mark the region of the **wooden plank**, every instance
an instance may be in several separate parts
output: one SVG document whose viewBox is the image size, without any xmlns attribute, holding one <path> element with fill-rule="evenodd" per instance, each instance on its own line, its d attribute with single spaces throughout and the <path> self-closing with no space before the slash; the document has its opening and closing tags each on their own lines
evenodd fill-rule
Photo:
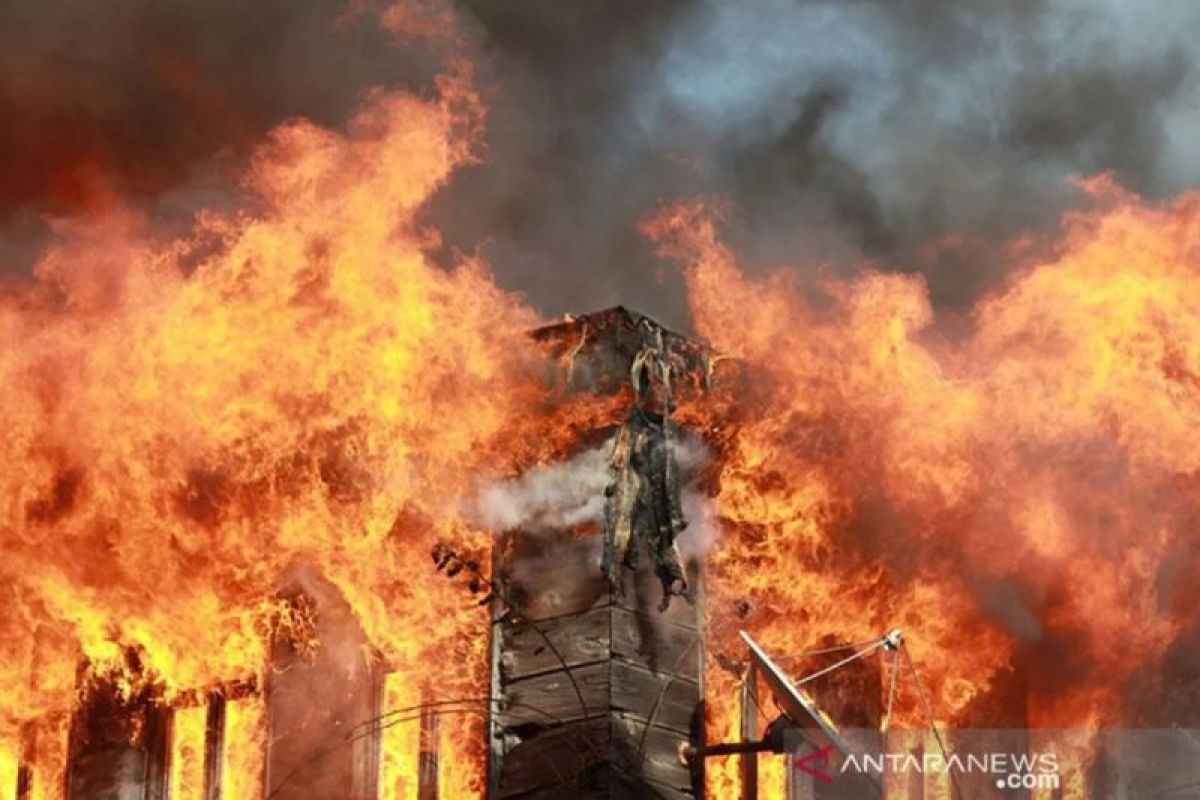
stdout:
<svg viewBox="0 0 1200 800">
<path fill-rule="evenodd" d="M 612 735 L 612 746 L 615 762 L 623 772 L 633 777 L 648 780 L 684 792 L 692 791 L 693 775 L 690 769 L 681 763 L 678 756 L 680 749 L 690 741 L 687 735 L 668 731 L 652 725 L 648 728 L 642 723 L 632 719 L 623 718 L 614 720 Z"/>
<path fill-rule="evenodd" d="M 643 720 L 651 720 L 653 725 L 684 733 L 697 729 L 702 701 L 697 683 L 668 675 L 658 675 L 644 669 L 615 660 L 612 662 L 611 685 L 611 705 L 614 711 L 622 717 Z"/>
<path fill-rule="evenodd" d="M 611 613 L 612 651 L 628 662 L 642 665 L 656 673 L 665 673 L 684 676 L 696 682 L 700 677 L 700 634 L 695 628 L 684 627 L 657 617 L 633 612 L 622 608 L 614 608 Z"/>
<path fill-rule="evenodd" d="M 646 759 L 639 758 L 638 747 L 643 726 L 637 723 L 621 730 L 621 745 L 615 749 L 610 746 L 610 721 L 606 719 L 581 722 L 543 732 L 517 745 L 506 755 L 499 796 L 508 800 L 559 800 L 563 798 L 616 798 L 621 797 L 660 798 L 664 800 L 687 800 L 696 796 L 689 791 L 691 783 L 681 788 L 679 780 L 691 780 L 688 771 L 676 765 L 666 769 L 667 751 L 675 752 L 681 739 L 652 729 L 647 739 Z"/>
<path fill-rule="evenodd" d="M 597 565 L 594 570 L 590 566 L 593 556 L 594 543 L 572 542 L 563 546 L 563 551 L 557 551 L 554 559 L 509 578 L 509 591 L 524 620 L 543 620 L 609 605 L 609 588 Z"/>
<path fill-rule="evenodd" d="M 658 675 L 639 667 L 615 660 L 610 663 L 602 663 L 548 673 L 510 683 L 505 689 L 498 720 L 502 727 L 511 728 L 526 725 L 544 726 L 585 718 L 584 707 L 588 717 L 613 712 L 625 717 L 647 720 L 652 716 L 654 725 L 686 733 L 696 728 L 702 700 L 697 683 L 673 676 Z"/>
<path fill-rule="evenodd" d="M 609 667 L 607 662 L 565 670 L 561 670 L 511 682 L 504 689 L 497 720 L 500 726 L 507 729 L 523 726 L 544 726 L 606 714 L 609 708 Z"/>
<path fill-rule="evenodd" d="M 609 658 L 610 609 L 603 607 L 577 614 L 536 622 L 528 622 L 502 628 L 502 652 L 499 665 L 501 676 L 506 682 L 545 672 L 597 662 Z"/>
<path fill-rule="evenodd" d="M 205 768 L 204 795 L 205 800 L 220 800 L 221 796 L 222 772 L 226 707 L 225 697 L 218 692 L 211 692 L 208 699 L 206 726 L 204 764 Z"/>
<path fill-rule="evenodd" d="M 603 765 L 608 756 L 609 720 L 604 718 L 575 723 L 537 732 L 514 746 L 505 756 L 499 786 L 499 797 L 520 795 L 539 789 L 556 791 L 555 797 L 575 796 L 586 770 L 593 765 Z"/>
</svg>

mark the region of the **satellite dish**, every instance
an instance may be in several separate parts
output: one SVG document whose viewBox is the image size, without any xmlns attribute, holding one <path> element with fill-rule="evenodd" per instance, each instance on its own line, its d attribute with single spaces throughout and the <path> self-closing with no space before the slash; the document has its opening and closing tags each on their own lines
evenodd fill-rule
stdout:
<svg viewBox="0 0 1200 800">
<path fill-rule="evenodd" d="M 845 761 L 854 751 L 839 732 L 836 725 L 808 694 L 799 688 L 753 638 L 744 630 L 739 634 L 748 647 L 751 658 L 777 705 L 789 722 L 801 731 L 805 739 L 817 750 L 828 754 L 828 772 L 839 774 Z M 879 641 L 877 646 L 892 648 L 899 644 L 899 631 L 894 631 Z M 881 795 L 882 786 L 878 777 L 869 773 L 855 773 L 865 778 Z"/>
<path fill-rule="evenodd" d="M 818 707 L 812 698 L 793 684 L 791 680 L 746 631 L 740 631 L 741 637 L 748 647 L 751 656 L 779 708 L 794 725 L 806 731 L 806 737 L 819 748 L 831 743 L 838 752 L 846 753 L 847 749 L 831 719 Z"/>
<path fill-rule="evenodd" d="M 754 671 L 762 677 L 782 715 L 768 725 L 761 739 L 698 745 L 683 743 L 678 754 L 683 765 L 691 765 L 698 759 L 739 754 L 796 752 L 802 740 L 814 748 L 795 760 L 797 768 L 824 781 L 838 780 L 838 798 L 882 798 L 883 792 L 881 776 L 860 770 L 841 773 L 847 758 L 861 749 L 851 746 L 832 719 L 778 665 L 745 630 L 739 634 L 748 647 Z M 881 649 L 898 655 L 904 637 L 899 629 L 893 629 L 879 639 L 866 643 L 851 655 L 806 677 L 801 682 L 817 678 Z M 860 645 L 848 645 L 839 649 L 854 649 Z"/>
</svg>

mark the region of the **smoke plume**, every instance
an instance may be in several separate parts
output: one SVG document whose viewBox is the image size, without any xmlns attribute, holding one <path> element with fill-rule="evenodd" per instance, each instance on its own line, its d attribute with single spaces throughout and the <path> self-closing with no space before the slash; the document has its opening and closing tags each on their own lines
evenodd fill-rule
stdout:
<svg viewBox="0 0 1200 800">
<path fill-rule="evenodd" d="M 1183 3 L 1159 5 L 1151 15 L 1136 4 L 1113 2 L 809 2 L 785 0 L 736 5 L 712 0 L 604 4 L 462 0 L 454 6 L 461 40 L 491 109 L 481 163 L 455 177 L 430 207 L 447 264 L 457 252 L 481 252 L 507 287 L 524 292 L 547 315 L 628 302 L 682 330 L 691 328 L 678 275 L 654 256 L 635 224 L 663 203 L 703 195 L 726 198 L 734 212 L 731 241 L 751 271 L 786 263 L 837 272 L 862 265 L 924 273 L 938 308 L 963 309 L 1004 270 L 1000 244 L 1051 228 L 1080 198 L 1069 177 L 1106 172 L 1143 196 L 1164 197 L 1196 183 L 1200 164 L 1189 137 L 1198 120 L 1196 55 L 1189 38 L 1200 22 L 1200 7 Z M 46 240 L 45 216 L 78 214 L 121 198 L 160 219 L 185 218 L 197 207 L 221 200 L 222 177 L 271 126 L 296 115 L 336 127 L 366 90 L 381 85 L 426 88 L 445 52 L 425 41 L 396 42 L 378 24 L 369 0 L 238 3 L 120 1 L 116 3 L 9 3 L 0 10 L 0 112 L 6 120 L 0 146 L 0 273 L 27 270 Z"/>
</svg>

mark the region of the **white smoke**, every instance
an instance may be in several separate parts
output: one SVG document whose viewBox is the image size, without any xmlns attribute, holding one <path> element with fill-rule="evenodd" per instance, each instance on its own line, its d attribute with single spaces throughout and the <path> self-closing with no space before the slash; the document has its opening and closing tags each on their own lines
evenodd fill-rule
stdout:
<svg viewBox="0 0 1200 800">
<path fill-rule="evenodd" d="M 597 447 L 583 451 L 565 461 L 535 467 L 515 478 L 484 483 L 465 507 L 466 514 L 476 524 L 497 532 L 519 529 L 527 533 L 559 531 L 589 523 L 602 524 L 605 499 L 604 491 L 612 477 L 607 464 L 614 440 L 610 439 Z M 673 440 L 673 448 L 683 484 L 683 503 L 685 512 L 691 522 L 685 536 L 706 548 L 712 539 L 711 502 L 691 486 L 689 480 L 708 459 L 708 453 L 699 440 L 689 436 L 681 436 Z"/>
<path fill-rule="evenodd" d="M 489 482 L 481 485 L 475 498 L 468 504 L 467 513 L 477 524 L 497 532 L 518 529 L 530 533 L 571 528 L 584 523 L 602 521 L 604 505 L 604 490 L 611 478 L 606 464 L 612 442 L 607 442 L 601 446 L 584 451 L 566 461 L 536 467 L 513 479 Z"/>
</svg>

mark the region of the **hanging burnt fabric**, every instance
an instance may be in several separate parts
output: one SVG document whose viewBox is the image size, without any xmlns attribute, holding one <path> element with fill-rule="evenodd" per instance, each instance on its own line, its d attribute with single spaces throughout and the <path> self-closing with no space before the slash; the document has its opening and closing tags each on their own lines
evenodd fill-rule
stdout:
<svg viewBox="0 0 1200 800">
<path fill-rule="evenodd" d="M 691 595 L 677 544 L 677 536 L 688 526 L 682 510 L 678 469 L 672 446 L 673 428 L 670 415 L 674 408 L 671 387 L 673 358 L 663 345 L 662 330 L 646 321 L 638 327 L 642 337 L 642 348 L 633 361 L 630 378 L 635 391 L 635 401 L 615 440 L 609 462 L 612 480 L 606 489 L 604 571 L 615 592 L 622 592 L 622 570 L 637 568 L 642 548 L 648 550 L 663 590 L 660 610 L 666 610 L 673 596 L 681 596 L 691 602 Z"/>
</svg>

